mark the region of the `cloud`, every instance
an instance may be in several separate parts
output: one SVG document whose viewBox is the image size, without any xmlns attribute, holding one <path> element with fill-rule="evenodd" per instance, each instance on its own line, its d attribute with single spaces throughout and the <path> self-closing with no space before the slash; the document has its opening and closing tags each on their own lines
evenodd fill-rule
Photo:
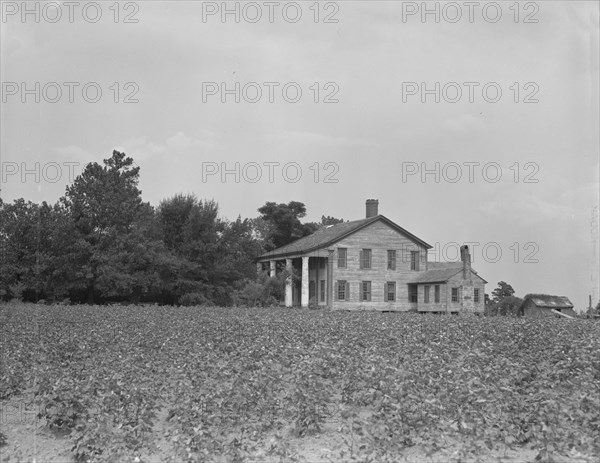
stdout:
<svg viewBox="0 0 600 463">
<path fill-rule="evenodd" d="M 135 160 L 140 161 L 148 160 L 154 156 L 164 152 L 164 147 L 148 140 L 146 136 L 140 136 L 131 138 L 116 146 L 113 148 L 119 151 L 124 152 Z"/>
<path fill-rule="evenodd" d="M 64 147 L 56 147 L 55 152 L 60 156 L 65 158 L 70 161 L 75 161 L 92 162 L 96 157 L 91 153 L 76 145 L 69 145 Z"/>
<path fill-rule="evenodd" d="M 145 161 L 156 157 L 165 155 L 183 157 L 202 151 L 220 148 L 220 143 L 215 138 L 214 134 L 210 131 L 202 130 L 200 133 L 200 138 L 193 137 L 179 131 L 159 143 L 151 141 L 145 136 L 135 137 L 128 139 L 114 149 L 122 150 L 137 161 Z"/>
<path fill-rule="evenodd" d="M 484 214 L 498 218 L 505 217 L 512 222 L 527 224 L 539 224 L 550 222 L 559 223 L 577 219 L 584 221 L 588 220 L 593 206 L 597 205 L 598 195 L 598 183 L 591 183 L 583 184 L 562 190 L 558 190 L 548 187 L 545 190 L 537 186 L 535 194 L 525 194 L 526 187 L 534 187 L 534 184 L 517 186 L 506 183 L 501 192 L 496 192 L 493 198 L 480 202 L 480 209 Z"/>
<path fill-rule="evenodd" d="M 483 130 L 487 128 L 486 124 L 481 117 L 476 117 L 470 114 L 464 114 L 459 117 L 452 119 L 447 119 L 441 124 L 444 129 L 455 132 L 462 132 L 476 130 Z"/>
<path fill-rule="evenodd" d="M 295 145 L 300 144 L 307 144 L 327 146 L 338 146 L 359 145 L 374 146 L 377 144 L 367 139 L 355 138 L 339 137 L 308 131 L 290 131 L 284 130 L 279 132 L 269 134 L 265 137 L 270 141 L 281 143 L 281 142 L 288 143 Z"/>
</svg>

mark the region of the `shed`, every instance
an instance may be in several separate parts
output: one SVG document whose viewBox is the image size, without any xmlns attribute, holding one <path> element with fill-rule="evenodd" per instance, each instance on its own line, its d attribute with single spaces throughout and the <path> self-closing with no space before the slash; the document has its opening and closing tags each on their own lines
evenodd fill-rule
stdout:
<svg viewBox="0 0 600 463">
<path fill-rule="evenodd" d="M 575 318 L 576 314 L 572 307 L 574 307 L 571 301 L 565 296 L 557 296 L 542 294 L 527 294 L 524 299 L 520 309 L 521 315 L 531 318 L 560 317 L 569 318 Z"/>
</svg>

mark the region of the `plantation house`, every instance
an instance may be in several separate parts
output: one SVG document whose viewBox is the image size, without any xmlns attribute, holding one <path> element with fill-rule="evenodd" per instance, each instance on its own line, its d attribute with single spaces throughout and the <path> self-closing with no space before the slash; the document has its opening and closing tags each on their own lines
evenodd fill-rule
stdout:
<svg viewBox="0 0 600 463">
<path fill-rule="evenodd" d="M 308 306 L 309 302 L 337 310 L 361 310 L 469 313 L 483 313 L 485 281 L 472 267 L 468 246 L 461 246 L 461 262 L 428 262 L 427 253 L 432 246 L 378 213 L 378 200 L 368 199 L 366 203 L 366 218 L 325 227 L 292 243 L 264 254 L 258 258 L 258 271 L 267 271 L 274 277 L 280 267 L 301 276 L 298 281 L 287 278 L 284 304 L 289 307 L 295 305 Z"/>
</svg>

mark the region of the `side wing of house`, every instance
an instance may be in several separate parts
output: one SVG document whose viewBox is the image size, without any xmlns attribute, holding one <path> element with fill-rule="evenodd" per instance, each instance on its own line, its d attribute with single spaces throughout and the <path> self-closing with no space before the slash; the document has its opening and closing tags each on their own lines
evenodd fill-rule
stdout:
<svg viewBox="0 0 600 463">
<path fill-rule="evenodd" d="M 417 287 L 417 311 L 439 313 L 445 312 L 450 313 L 484 313 L 485 280 L 469 269 L 466 275 L 464 275 L 462 269 L 455 267 L 448 278 L 441 279 L 438 281 L 418 282 Z"/>
<path fill-rule="evenodd" d="M 474 313 L 484 313 L 484 304 L 485 282 L 481 277 L 471 271 L 470 275 L 463 276 L 462 270 L 447 281 L 446 286 L 446 292 L 450 295 L 447 299 L 447 312 Z"/>
</svg>

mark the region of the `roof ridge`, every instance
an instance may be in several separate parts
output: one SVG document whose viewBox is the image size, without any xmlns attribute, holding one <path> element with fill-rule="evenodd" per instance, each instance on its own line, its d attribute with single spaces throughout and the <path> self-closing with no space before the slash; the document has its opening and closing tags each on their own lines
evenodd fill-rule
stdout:
<svg viewBox="0 0 600 463">
<path fill-rule="evenodd" d="M 292 254 L 299 254 L 312 251 L 332 244 L 355 232 L 380 220 L 397 231 L 406 235 L 411 239 L 422 244 L 429 249 L 431 246 L 395 223 L 383 215 L 379 215 L 347 222 L 343 222 L 327 227 L 322 227 L 310 234 L 285 245 L 262 254 L 258 259 L 271 258 L 278 256 L 282 257 Z"/>
</svg>

